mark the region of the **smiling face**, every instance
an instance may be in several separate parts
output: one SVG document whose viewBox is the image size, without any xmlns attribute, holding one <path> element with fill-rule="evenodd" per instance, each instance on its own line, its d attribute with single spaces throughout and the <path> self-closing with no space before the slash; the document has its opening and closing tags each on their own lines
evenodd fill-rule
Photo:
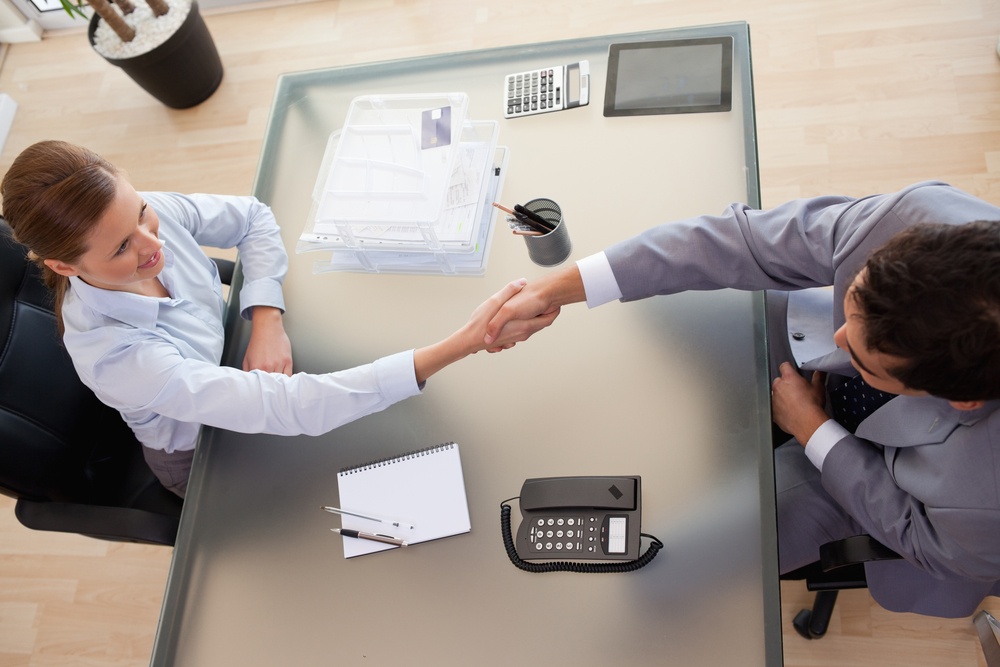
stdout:
<svg viewBox="0 0 1000 667">
<path fill-rule="evenodd" d="M 156 279 L 164 265 L 162 242 L 158 239 L 159 220 L 155 213 L 127 181 L 118 176 L 116 196 L 87 238 L 87 249 L 77 261 L 69 263 L 54 259 L 45 259 L 46 265 L 57 273 L 67 276 L 77 276 L 92 286 L 114 291 L 126 291 L 144 294 L 159 294 L 162 289 Z"/>
<path fill-rule="evenodd" d="M 866 383 L 879 390 L 896 394 L 912 396 L 926 396 L 926 392 L 910 389 L 892 375 L 890 369 L 900 366 L 903 359 L 866 347 L 866 342 L 864 317 L 853 295 L 854 287 L 864 280 L 865 272 L 861 271 L 847 291 L 844 301 L 845 324 L 834 333 L 834 341 L 837 346 L 850 354 L 852 364 L 859 372 Z"/>
</svg>

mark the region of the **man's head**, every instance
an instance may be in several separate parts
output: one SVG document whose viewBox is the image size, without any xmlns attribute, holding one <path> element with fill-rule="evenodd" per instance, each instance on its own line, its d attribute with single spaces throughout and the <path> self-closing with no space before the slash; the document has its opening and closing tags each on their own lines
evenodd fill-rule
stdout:
<svg viewBox="0 0 1000 667">
<path fill-rule="evenodd" d="M 972 408 L 981 401 L 1000 398 L 1000 221 L 981 221 L 962 225 L 920 224 L 897 235 L 870 257 L 844 299 L 848 322 L 838 333 L 838 344 L 849 349 L 857 366 L 860 360 L 862 372 L 885 375 L 882 390 L 894 381 L 909 394 L 929 394 Z"/>
</svg>

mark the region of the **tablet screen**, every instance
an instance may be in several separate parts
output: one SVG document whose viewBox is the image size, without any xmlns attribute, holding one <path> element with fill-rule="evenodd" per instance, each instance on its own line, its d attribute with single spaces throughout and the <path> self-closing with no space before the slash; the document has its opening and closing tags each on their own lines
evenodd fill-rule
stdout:
<svg viewBox="0 0 1000 667">
<path fill-rule="evenodd" d="M 732 69 L 732 37 L 714 37 L 694 39 L 616 44 L 610 45 L 604 116 L 616 116 L 731 111 Z"/>
</svg>

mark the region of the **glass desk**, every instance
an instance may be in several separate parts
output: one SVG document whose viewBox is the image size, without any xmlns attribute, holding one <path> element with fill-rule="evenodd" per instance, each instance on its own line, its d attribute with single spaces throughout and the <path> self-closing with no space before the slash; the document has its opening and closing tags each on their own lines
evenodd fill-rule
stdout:
<svg viewBox="0 0 1000 667">
<path fill-rule="evenodd" d="M 684 294 L 588 310 L 583 304 L 566 308 L 553 326 L 502 355 L 477 354 L 432 378 L 423 394 L 323 436 L 287 438 L 207 430 L 199 447 L 175 550 L 152 661 L 153 665 L 497 665 L 537 663 L 552 665 L 780 665 L 781 645 L 768 386 L 762 294 L 722 291 Z M 738 23 L 515 47 L 285 75 L 277 87 L 254 193 L 274 208 L 291 251 L 307 219 L 314 182 L 329 135 L 340 127 L 355 95 L 467 91 L 471 119 L 500 121 L 499 143 L 511 151 L 502 202 L 548 197 L 560 202 L 573 243 L 572 262 L 661 221 L 720 211 L 733 200 L 759 205 L 748 26 Z M 298 371 L 322 372 L 354 366 L 397 351 L 434 342 L 458 327 L 478 303 L 512 279 L 545 273 L 528 259 L 525 244 L 498 221 L 487 273 L 481 277 L 311 272 L 316 254 L 290 254 L 286 322 Z M 651 565 L 630 574 L 526 574 L 508 562 L 499 533 L 499 502 L 518 494 L 524 478 L 569 475 L 642 475 L 644 529 L 666 544 Z M 337 518 L 319 507 L 337 504 L 336 472 L 343 467 L 452 440 L 461 444 L 472 532 L 404 549 L 344 560 Z M 733 111 L 724 113 L 604 118 L 602 108 L 609 43 L 732 34 L 735 41 Z M 507 73 L 583 59 L 591 61 L 591 103 L 585 107 L 525 118 L 502 119 L 502 81 Z M 228 362 L 238 366 L 248 332 L 231 305 Z"/>
</svg>

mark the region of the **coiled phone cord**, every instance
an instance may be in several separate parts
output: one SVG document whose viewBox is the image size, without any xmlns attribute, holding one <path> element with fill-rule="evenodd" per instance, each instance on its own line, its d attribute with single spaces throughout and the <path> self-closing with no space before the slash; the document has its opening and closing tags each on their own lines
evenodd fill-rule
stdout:
<svg viewBox="0 0 1000 667">
<path fill-rule="evenodd" d="M 562 571 L 588 573 L 623 573 L 637 570 L 648 564 L 664 546 L 658 538 L 645 533 L 640 533 L 641 536 L 649 538 L 651 542 L 645 553 L 635 560 L 622 562 L 592 563 L 582 563 L 567 561 L 553 561 L 541 563 L 534 563 L 525 561 L 517 554 L 511 532 L 511 506 L 505 501 L 501 506 L 501 533 L 505 549 L 509 558 L 514 565 L 520 569 L 531 573 L 555 572 Z"/>
</svg>

